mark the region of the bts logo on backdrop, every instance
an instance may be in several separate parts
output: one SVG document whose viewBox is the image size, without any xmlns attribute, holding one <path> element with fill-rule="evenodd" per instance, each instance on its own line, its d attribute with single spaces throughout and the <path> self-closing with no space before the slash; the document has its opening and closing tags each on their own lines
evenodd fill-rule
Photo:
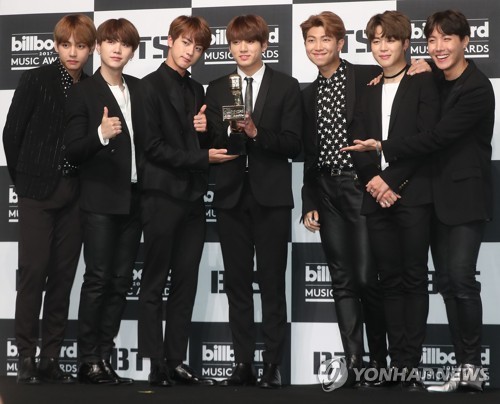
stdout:
<svg viewBox="0 0 500 404">
<path fill-rule="evenodd" d="M 136 52 L 139 59 L 159 59 L 161 60 L 166 59 L 168 51 L 168 43 L 167 45 L 168 36 L 149 36 L 147 37 L 141 37 L 140 40 L 139 46 Z"/>
<path fill-rule="evenodd" d="M 483 58 L 489 58 L 490 46 L 489 42 L 490 36 L 490 22 L 488 18 L 474 18 L 472 19 L 468 19 L 471 31 L 471 34 L 469 44 L 466 50 L 466 57 Z M 428 57 L 427 42 L 424 31 L 426 20 L 412 20 L 411 24 L 412 32 L 410 50 L 411 57 Z"/>
<path fill-rule="evenodd" d="M 331 359 L 335 357 L 341 357 L 345 356 L 345 352 L 338 352 L 320 351 L 317 351 L 313 352 L 313 367 L 312 372 L 314 375 L 318 375 L 318 372 L 322 363 L 323 362 Z"/>
<path fill-rule="evenodd" d="M 305 302 L 330 303 L 334 301 L 333 297 L 333 293 L 331 285 L 332 281 L 328 267 L 325 263 L 306 263 L 304 270 L 305 278 Z"/>
</svg>

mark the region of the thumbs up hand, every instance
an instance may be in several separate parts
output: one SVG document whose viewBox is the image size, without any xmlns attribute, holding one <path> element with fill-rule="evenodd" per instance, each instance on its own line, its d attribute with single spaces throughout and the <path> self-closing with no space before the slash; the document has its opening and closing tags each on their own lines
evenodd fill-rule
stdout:
<svg viewBox="0 0 500 404">
<path fill-rule="evenodd" d="M 101 131 L 103 139 L 109 139 L 113 138 L 122 132 L 122 129 L 120 119 L 117 117 L 108 117 L 108 108 L 104 107 L 103 115 L 101 123 Z"/>
<path fill-rule="evenodd" d="M 206 104 L 204 104 L 200 109 L 197 115 L 194 116 L 194 120 L 193 121 L 195 130 L 198 132 L 206 132 L 207 128 L 207 121 L 205 113 L 206 108 Z"/>
</svg>

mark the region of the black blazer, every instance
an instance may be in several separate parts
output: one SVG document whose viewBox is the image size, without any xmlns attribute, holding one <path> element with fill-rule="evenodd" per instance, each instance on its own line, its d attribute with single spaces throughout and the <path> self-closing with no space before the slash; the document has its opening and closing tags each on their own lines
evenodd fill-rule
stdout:
<svg viewBox="0 0 500 404">
<path fill-rule="evenodd" d="M 55 63 L 24 72 L 15 91 L 7 117 L 3 135 L 3 141 L 9 173 L 16 187 L 16 191 L 19 196 L 40 200 L 48 198 L 54 191 L 61 177 L 62 148 L 64 131 L 64 113 L 65 99 L 59 69 Z"/>
<path fill-rule="evenodd" d="M 318 195 L 316 190 L 317 166 L 319 154 L 319 139 L 317 127 L 317 99 L 318 79 L 305 88 L 302 92 L 303 113 L 304 121 L 303 137 L 304 153 L 304 174 L 302 192 L 302 209 L 303 215 L 310 211 L 319 209 Z M 346 61 L 347 69 L 347 86 L 346 115 L 348 129 L 352 123 L 354 118 L 356 101 L 360 99 L 366 89 L 369 82 L 381 73 L 381 69 L 377 66 L 369 65 L 354 65 Z"/>
<path fill-rule="evenodd" d="M 445 224 L 456 225 L 478 220 L 487 220 L 492 218 L 491 141 L 495 116 L 495 97 L 490 80 L 469 59 L 467 68 L 457 80 L 447 98 L 442 103 L 440 120 L 432 131 L 428 131 L 415 136 L 402 139 L 389 139 L 383 143 L 384 156 L 390 161 L 436 152 L 432 155 L 433 200 L 438 218 Z"/>
<path fill-rule="evenodd" d="M 129 214 L 131 198 L 131 163 L 132 151 L 129 131 L 119 106 L 108 85 L 103 78 L 99 69 L 94 75 L 83 82 L 73 86 L 68 96 L 66 107 L 67 126 L 65 132 L 65 152 L 68 160 L 72 163 L 80 166 L 80 178 L 81 186 L 80 207 L 84 210 L 95 213 L 106 214 Z M 100 141 L 97 130 L 101 123 L 105 105 L 110 117 L 119 116 L 122 126 L 122 132 L 117 136 L 109 141 L 109 145 L 103 146 Z M 130 92 L 130 100 L 132 108 L 132 119 L 134 123 L 134 142 L 140 136 L 139 129 L 135 123 L 137 115 L 137 102 L 136 97 L 139 79 L 128 75 L 123 75 Z M 139 167 L 141 161 L 135 161 Z"/>
<path fill-rule="evenodd" d="M 184 103 L 183 90 L 179 81 L 174 77 L 166 64 L 162 63 L 158 69 L 146 76 L 141 80 L 139 93 L 141 113 L 138 123 L 143 130 L 143 135 L 139 140 L 139 149 L 144 156 L 139 174 L 142 189 L 160 191 L 178 199 L 192 201 L 206 193 L 208 185 L 208 151 L 200 148 L 209 142 L 208 134 L 195 132 L 193 121 L 193 116 L 188 117 Z M 194 112 L 198 112 L 203 104 L 204 98 L 204 91 L 202 85 L 191 79 L 183 79 L 190 81 L 195 97 Z"/>
<path fill-rule="evenodd" d="M 267 64 L 252 116 L 258 131 L 257 138 L 247 141 L 249 174 L 245 174 L 246 156 L 241 156 L 233 160 L 216 166 L 216 181 L 213 207 L 229 209 L 236 205 L 241 195 L 246 175 L 248 175 L 253 194 L 259 205 L 271 207 L 293 207 L 293 201 L 291 181 L 291 164 L 288 160 L 297 156 L 301 149 L 301 132 L 302 126 L 300 88 L 296 79 L 272 69 Z M 210 134 L 215 147 L 225 148 L 227 143 L 227 133 L 228 123 L 222 120 L 222 105 L 232 105 L 234 99 L 229 89 L 228 75 L 209 83 L 206 100 Z"/>
<path fill-rule="evenodd" d="M 432 73 L 424 73 L 412 76 L 405 74 L 399 84 L 392 106 L 388 134 L 389 139 L 412 136 L 416 136 L 420 133 L 428 130 L 432 130 L 439 117 L 439 96 Z M 431 185 L 431 171 L 430 164 L 425 156 L 391 162 L 387 168 L 382 171 L 380 166 L 381 158 L 374 152 L 368 153 L 352 153 L 357 172 L 363 184 L 369 182 L 373 177 L 378 175 L 396 192 L 403 197 L 397 202 L 407 206 L 415 206 L 432 202 Z M 382 140 L 382 102 L 383 80 L 377 85 L 368 87 L 363 97 L 357 104 L 355 118 L 350 130 L 352 139 L 373 139 Z M 382 209 L 373 197 L 365 191 L 361 213 L 366 214 Z"/>
</svg>

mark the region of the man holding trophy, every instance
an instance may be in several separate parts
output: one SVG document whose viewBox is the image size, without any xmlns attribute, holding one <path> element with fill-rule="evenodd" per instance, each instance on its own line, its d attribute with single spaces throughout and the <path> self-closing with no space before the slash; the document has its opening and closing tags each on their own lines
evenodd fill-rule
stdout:
<svg viewBox="0 0 500 404">
<path fill-rule="evenodd" d="M 213 206 L 217 209 L 217 223 L 225 270 L 225 286 L 229 304 L 229 321 L 232 333 L 236 363 L 231 377 L 220 384 L 228 386 L 256 384 L 256 377 L 253 365 L 256 335 L 253 302 L 253 282 L 258 282 L 262 301 L 262 331 L 264 338 L 264 372 L 257 385 L 264 388 L 276 388 L 282 386 L 279 365 L 283 356 L 286 334 L 286 311 L 285 278 L 291 211 L 293 204 L 290 160 L 298 155 L 301 148 L 301 101 L 299 84 L 296 80 L 265 65 L 262 60 L 262 54 L 268 47 L 269 28 L 263 18 L 255 14 L 234 17 L 227 26 L 226 34 L 237 68 L 234 74 L 224 76 L 210 83 L 206 97 L 208 125 L 214 148 L 228 148 L 228 153 L 240 155 L 236 159 L 216 167 L 216 182 Z M 245 114 L 241 115 L 241 100 L 244 100 Z M 254 273 L 254 254 L 258 263 Z M 246 81 L 240 86 L 241 76 Z"/>
</svg>

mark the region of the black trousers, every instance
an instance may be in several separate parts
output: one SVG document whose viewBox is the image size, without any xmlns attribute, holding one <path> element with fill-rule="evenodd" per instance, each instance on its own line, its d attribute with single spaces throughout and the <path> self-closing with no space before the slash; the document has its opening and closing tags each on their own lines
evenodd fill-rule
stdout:
<svg viewBox="0 0 500 404">
<path fill-rule="evenodd" d="M 138 339 L 140 356 L 159 359 L 167 358 L 170 365 L 175 366 L 183 361 L 186 357 L 192 313 L 197 289 L 199 266 L 204 245 L 206 221 L 203 197 L 192 202 L 175 199 L 163 193 L 157 192 L 145 192 L 142 197 L 142 214 L 144 225 L 144 242 L 145 260 L 141 280 L 139 303 Z M 166 286 L 169 273 L 171 283 L 164 317 L 162 294 Z M 163 336 L 163 320 L 166 320 L 165 332 Z"/>
<path fill-rule="evenodd" d="M 61 178 L 56 190 L 49 198 L 41 201 L 23 197 L 19 197 L 19 282 L 17 290 L 15 321 L 15 335 L 19 354 L 23 356 L 35 356 L 39 334 L 39 317 L 44 289 L 42 324 L 40 357 L 59 357 L 61 345 L 64 337 L 68 314 L 70 294 L 81 250 L 81 239 L 80 218 L 78 204 L 78 180 L 74 178 Z"/>
<path fill-rule="evenodd" d="M 263 354 L 264 363 L 280 364 L 283 358 L 286 333 L 287 316 L 286 311 L 285 279 L 291 212 L 290 207 L 267 207 L 259 205 L 252 193 L 250 185 L 246 179 L 242 196 L 236 207 L 229 209 L 217 209 L 217 221 L 224 265 L 224 283 L 229 305 L 229 321 L 232 334 L 236 362 L 252 363 L 254 359 L 256 336 L 254 317 L 253 283 L 254 279 L 254 255 L 257 262 L 257 277 L 262 305 L 262 329 L 265 347 Z"/>
<path fill-rule="evenodd" d="M 375 260 L 380 273 L 380 279 L 384 297 L 384 310 L 386 319 L 391 366 L 414 368 L 418 367 L 422 353 L 422 345 L 424 341 L 429 306 L 428 285 L 428 257 L 430 238 L 430 223 L 432 208 L 431 204 L 416 206 L 406 206 L 396 203 L 393 207 L 386 209 L 380 208 L 367 217 L 370 240 Z"/>
<path fill-rule="evenodd" d="M 114 346 L 114 338 L 118 333 L 122 316 L 126 303 L 126 295 L 130 288 L 132 280 L 132 274 L 141 237 L 141 227 L 138 191 L 134 190 L 133 194 L 130 214 L 124 215 L 99 214 L 82 210 L 84 253 L 86 268 L 80 296 L 78 340 L 79 358 L 81 362 L 90 362 L 102 359 L 109 360 Z"/>
<path fill-rule="evenodd" d="M 452 341 L 454 345 L 457 364 L 466 364 L 481 365 L 482 308 L 480 292 L 481 286 L 475 277 L 477 261 L 486 223 L 481 221 L 449 226 L 434 218 L 431 246 L 433 260 L 436 272 L 438 290 L 444 298 Z"/>
<path fill-rule="evenodd" d="M 362 186 L 356 178 L 347 175 L 333 176 L 321 172 L 317 177 L 321 241 L 331 275 L 334 300 L 338 323 L 344 349 L 346 355 L 355 354 L 360 355 L 364 353 L 363 334 L 363 317 L 365 322 L 368 345 L 371 359 L 385 364 L 387 354 L 385 321 L 383 312 L 382 297 L 378 279 L 378 274 L 373 261 L 365 217 L 360 214 L 363 195 Z"/>
</svg>

